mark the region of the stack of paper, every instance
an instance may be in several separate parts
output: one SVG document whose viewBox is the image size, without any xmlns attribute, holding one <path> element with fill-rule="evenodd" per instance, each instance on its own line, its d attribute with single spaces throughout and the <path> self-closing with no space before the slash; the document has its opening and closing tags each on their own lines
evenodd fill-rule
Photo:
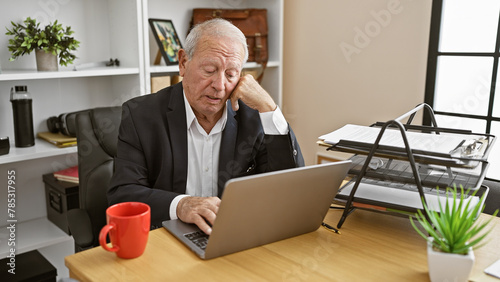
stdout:
<svg viewBox="0 0 500 282">
<path fill-rule="evenodd" d="M 437 153 L 450 154 L 466 140 L 471 138 L 473 136 L 469 136 L 460 134 L 432 134 L 406 131 L 406 135 L 411 149 Z M 376 127 L 361 126 L 359 125 L 347 124 L 341 128 L 330 133 L 320 136 L 319 139 L 328 144 L 335 145 L 341 140 L 359 142 L 371 144 L 375 142 L 377 137 L 380 132 L 380 128 Z M 380 142 L 379 145 L 391 146 L 401 148 L 405 148 L 402 135 L 399 129 L 387 128 L 384 133 Z"/>
</svg>

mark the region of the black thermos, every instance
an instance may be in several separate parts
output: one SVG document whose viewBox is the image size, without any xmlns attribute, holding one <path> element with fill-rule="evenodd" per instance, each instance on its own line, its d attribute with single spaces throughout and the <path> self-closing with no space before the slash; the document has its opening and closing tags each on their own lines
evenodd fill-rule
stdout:
<svg viewBox="0 0 500 282">
<path fill-rule="evenodd" d="M 35 145 L 34 138 L 33 120 L 32 103 L 32 99 L 30 94 L 27 90 L 27 86 L 16 86 L 11 88 L 11 93 L 10 100 L 12 104 L 14 125 L 15 143 L 15 147 L 29 147 Z"/>
</svg>

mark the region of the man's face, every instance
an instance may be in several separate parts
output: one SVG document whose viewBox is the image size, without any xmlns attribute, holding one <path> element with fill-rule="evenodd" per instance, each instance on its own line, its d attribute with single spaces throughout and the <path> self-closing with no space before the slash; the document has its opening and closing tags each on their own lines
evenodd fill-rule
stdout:
<svg viewBox="0 0 500 282">
<path fill-rule="evenodd" d="M 186 97 L 197 117 L 212 118 L 219 118 L 222 114 L 224 107 L 226 101 L 239 81 L 244 55 L 244 51 L 243 47 L 240 43 L 232 41 L 228 38 L 214 38 L 202 37 L 191 60 L 188 60 L 187 54 L 182 49 L 179 53 L 179 68 Z"/>
</svg>

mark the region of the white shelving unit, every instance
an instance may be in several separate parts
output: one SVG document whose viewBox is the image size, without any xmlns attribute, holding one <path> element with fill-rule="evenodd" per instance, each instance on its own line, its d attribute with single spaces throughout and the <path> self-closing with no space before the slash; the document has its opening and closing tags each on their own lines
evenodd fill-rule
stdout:
<svg viewBox="0 0 500 282">
<path fill-rule="evenodd" d="M 95 77 L 99 77 L 114 76 L 140 74 L 139 68 L 102 67 L 97 67 L 99 68 L 94 68 L 76 71 L 72 70 L 68 70 L 55 72 L 38 72 L 35 70 L 6 70 L 1 73 L 0 77 L 0 81 L 32 80 L 39 79 L 49 79 L 72 78 Z"/>
<path fill-rule="evenodd" d="M 14 143 L 14 133 L 11 104 L 9 100 L 11 86 L 26 85 L 33 98 L 33 111 L 35 132 L 47 131 L 46 121 L 48 117 L 95 107 L 116 106 L 133 97 L 150 93 L 151 76 L 178 74 L 178 66 L 165 66 L 163 59 L 161 65 L 152 65 L 158 49 L 150 29 L 148 18 L 160 18 L 172 20 L 183 44 L 187 33 L 193 8 L 225 8 L 229 9 L 264 8 L 268 9 L 269 39 L 269 60 L 262 84 L 281 107 L 282 101 L 282 80 L 283 14 L 284 0 L 252 0 L 230 1 L 186 0 L 93 0 L 47 1 L 19 0 L 15 1 L 3 1 L 0 5 L 0 28 L 10 27 L 10 21 L 20 22 L 29 16 L 36 19 L 44 25 L 57 20 L 64 26 L 71 26 L 75 32 L 74 37 L 81 42 L 74 65 L 60 67 L 58 72 L 36 72 L 35 54 L 25 56 L 9 63 L 8 38 L 3 31 L 0 35 L 0 66 L 0 137 L 9 136 L 11 144 L 10 153 L 0 157 L 0 206 L 0 210 L 7 210 L 7 171 L 16 171 L 16 253 L 21 253 L 36 249 L 40 250 L 58 269 L 59 277 L 67 277 L 67 270 L 64 266 L 64 256 L 73 252 L 72 237 L 63 232 L 47 219 L 44 186 L 42 175 L 77 164 L 76 147 L 58 148 L 40 139 L 35 139 L 35 146 L 27 148 L 15 148 Z M 9 234 L 6 230 L 8 224 L 7 211 L 0 215 L 0 255 L 5 256 L 8 251 L 6 244 Z M 119 59 L 120 67 L 87 67 L 93 65 L 101 65 L 110 59 Z M 250 62 L 245 65 L 246 69 L 259 68 L 258 64 Z M 75 65 L 85 67 L 74 69 Z"/>
<path fill-rule="evenodd" d="M 42 248 L 63 242 L 72 241 L 72 238 L 51 222 L 44 218 L 38 218 L 18 223 L 16 226 L 16 245 L 21 246 L 17 248 L 17 253 L 22 253 L 36 249 Z M 5 258 L 9 253 L 9 248 L 7 244 L 3 244 L 9 239 L 9 230 L 7 230 L 7 226 L 2 226 L 0 230 L 0 253 L 0 257 Z M 32 239 L 33 234 L 36 234 L 37 240 Z"/>
<path fill-rule="evenodd" d="M 102 106 L 119 105 L 132 97 L 145 94 L 143 51 L 142 4 L 141 0 L 90 0 L 56 1 L 49 3 L 36 2 L 31 0 L 1 2 L 0 26 L 10 27 L 10 21 L 20 22 L 29 16 L 35 18 L 44 25 L 57 19 L 64 26 L 71 26 L 75 32 L 73 36 L 81 42 L 74 65 L 62 67 L 56 72 L 37 72 L 35 62 L 34 54 L 24 56 L 13 62 L 8 61 L 10 54 L 6 48 L 0 50 L 0 62 L 2 69 L 0 76 L 0 136 L 10 136 L 12 152 L 7 156 L 0 156 L 0 164 L 21 160 L 28 160 L 32 151 L 44 151 L 46 156 L 76 152 L 72 150 L 46 150 L 42 140 L 37 140 L 35 149 L 29 148 L 16 149 L 14 145 L 12 113 L 9 97 L 10 88 L 16 85 L 27 85 L 33 97 L 33 111 L 35 132 L 48 130 L 45 123 L 48 117 L 89 108 Z M 120 67 L 93 67 L 75 71 L 75 66 L 94 64 L 105 62 L 111 58 L 120 60 Z M 3 32 L 0 36 L 0 46 L 7 46 L 9 38 Z M 33 154 L 33 159 L 41 156 L 38 154 Z"/>
<path fill-rule="evenodd" d="M 7 209 L 7 171 L 16 171 L 15 195 L 16 203 L 16 254 L 37 249 L 58 268 L 58 277 L 68 277 L 68 272 L 64 265 L 64 256 L 73 253 L 73 239 L 47 219 L 44 185 L 42 175 L 77 164 L 76 147 L 58 148 L 40 139 L 35 139 L 35 146 L 26 148 L 16 148 L 14 144 L 14 133 L 11 104 L 9 100 L 11 86 L 26 85 L 33 98 L 33 115 L 35 132 L 47 131 L 46 121 L 49 117 L 89 108 L 120 105 L 125 101 L 133 97 L 145 94 L 143 51 L 142 0 L 93 0 L 47 1 L 21 0 L 18 1 L 3 1 L 0 5 L 0 28 L 10 27 L 10 21 L 21 22 L 27 17 L 36 18 L 42 26 L 57 19 L 63 26 L 71 26 L 75 32 L 73 36 L 81 42 L 74 64 L 67 67 L 59 66 L 58 72 L 37 72 L 34 54 L 24 56 L 13 62 L 8 61 L 10 54 L 7 48 L 9 38 L 3 31 L 0 35 L 0 62 L 0 137 L 9 136 L 11 143 L 10 153 L 0 157 L 0 199 L 0 209 L 4 211 L 0 216 L 0 254 L 3 258 L 7 253 L 8 226 Z M 120 66 L 106 67 L 102 64 L 111 58 L 120 60 Z M 102 67 L 87 67 L 93 65 L 103 65 Z M 74 65 L 82 67 L 75 70 Z"/>
<path fill-rule="evenodd" d="M 0 158 L 0 164 L 11 164 L 17 162 L 27 161 L 35 159 L 70 154 L 78 152 L 76 146 L 63 148 L 59 148 L 49 143 L 39 139 L 36 139 L 36 146 L 29 147 L 25 148 L 17 148 L 11 144 L 9 155 L 5 155 Z"/>
</svg>

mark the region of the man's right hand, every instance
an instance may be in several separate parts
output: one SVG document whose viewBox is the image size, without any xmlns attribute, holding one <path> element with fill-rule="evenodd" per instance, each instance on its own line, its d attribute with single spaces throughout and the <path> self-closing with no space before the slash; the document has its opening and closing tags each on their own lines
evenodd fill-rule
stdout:
<svg viewBox="0 0 500 282">
<path fill-rule="evenodd" d="M 218 210 L 221 200 L 217 197 L 183 197 L 179 202 L 177 206 L 177 217 L 184 222 L 189 223 L 193 223 L 197 225 L 200 229 L 208 235 L 210 235 L 212 231 L 211 225 L 214 223 Z"/>
</svg>

